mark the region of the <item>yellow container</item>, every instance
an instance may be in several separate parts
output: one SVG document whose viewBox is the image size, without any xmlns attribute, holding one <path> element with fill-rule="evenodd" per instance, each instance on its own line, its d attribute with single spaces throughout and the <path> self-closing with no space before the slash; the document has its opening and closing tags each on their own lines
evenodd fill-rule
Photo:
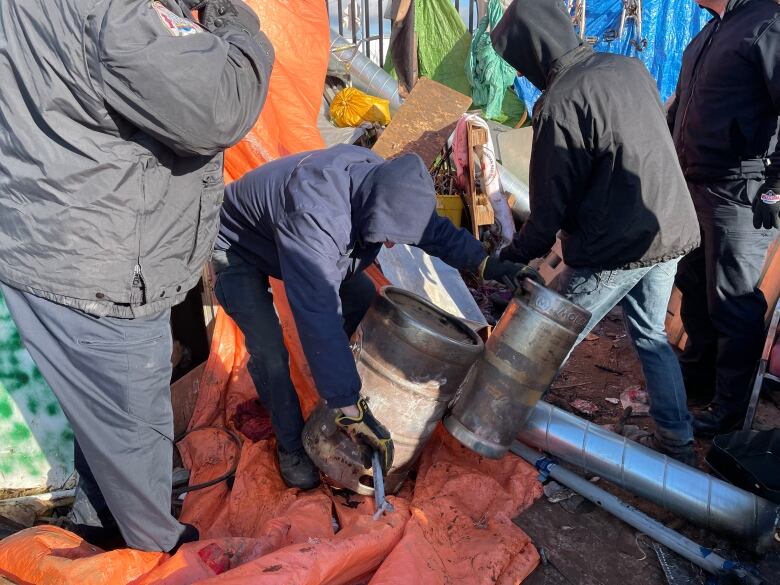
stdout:
<svg viewBox="0 0 780 585">
<path fill-rule="evenodd" d="M 437 201 L 436 206 L 437 213 L 441 216 L 449 218 L 456 227 L 461 227 L 462 221 L 462 216 L 464 208 L 463 200 L 459 195 L 437 194 L 436 197 Z"/>
</svg>

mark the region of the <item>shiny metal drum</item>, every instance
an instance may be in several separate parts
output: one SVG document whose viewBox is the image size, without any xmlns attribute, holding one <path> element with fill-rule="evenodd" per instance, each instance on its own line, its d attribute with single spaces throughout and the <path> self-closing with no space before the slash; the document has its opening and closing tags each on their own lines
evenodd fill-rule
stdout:
<svg viewBox="0 0 780 585">
<path fill-rule="evenodd" d="M 590 313 L 543 286 L 526 279 L 519 288 L 486 344 L 484 353 L 469 375 L 444 422 L 448 431 L 464 445 L 485 457 L 498 459 L 504 455 L 536 404 L 553 381 L 559 369 L 590 319 Z"/>
<path fill-rule="evenodd" d="M 368 398 L 372 413 L 390 430 L 395 446 L 394 464 L 384 480 L 388 494 L 397 491 L 445 412 L 471 366 L 482 352 L 484 345 L 478 335 L 463 322 L 414 294 L 395 287 L 385 287 L 380 291 L 357 331 L 351 345 L 362 382 L 362 394 Z M 362 494 L 373 494 L 370 468 L 366 469 L 360 460 L 366 456 L 332 422 L 326 408 L 320 407 L 310 416 L 303 433 L 304 446 L 314 462 L 334 483 Z"/>
</svg>

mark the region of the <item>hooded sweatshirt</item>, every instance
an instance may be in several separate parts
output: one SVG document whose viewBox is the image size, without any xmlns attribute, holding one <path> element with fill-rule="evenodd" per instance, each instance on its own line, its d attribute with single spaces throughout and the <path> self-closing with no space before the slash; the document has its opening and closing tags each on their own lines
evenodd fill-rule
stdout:
<svg viewBox="0 0 780 585">
<path fill-rule="evenodd" d="M 565 263 L 570 266 L 602 270 L 637 268 L 680 257 L 699 245 L 699 231 L 695 213 L 666 123 L 665 115 L 654 80 L 640 61 L 620 55 L 596 53 L 577 38 L 564 3 L 556 0 L 514 0 L 491 35 L 496 51 L 544 93 L 534 108 L 533 122 L 534 134 L 530 166 L 530 193 L 531 215 L 510 246 L 502 252 L 502 257 L 524 263 L 548 253 L 560 229 Z"/>
<path fill-rule="evenodd" d="M 721 19 L 717 14 L 691 42 L 685 51 L 675 99 L 669 109 L 669 122 L 685 176 L 691 182 L 707 182 L 721 180 L 770 178 L 776 181 L 780 180 L 780 151 L 777 144 L 777 137 L 780 126 L 780 5 L 773 0 L 730 0 Z M 735 198 L 746 197 L 746 190 L 740 189 Z M 749 205 L 752 201 L 737 198 L 738 203 Z"/>
<path fill-rule="evenodd" d="M 362 147 L 341 145 L 329 149 L 309 152 L 277 160 L 262 166 L 226 188 L 216 249 L 233 252 L 256 267 L 259 272 L 284 281 L 286 292 L 305 354 L 320 395 L 334 408 L 356 403 L 361 384 L 342 324 L 339 290 L 343 281 L 371 266 L 384 242 L 413 245 L 459 269 L 476 270 L 486 255 L 480 243 L 466 230 L 457 228 L 447 219 L 436 215 L 433 182 L 422 160 L 417 155 L 407 155 L 388 161 Z"/>
</svg>

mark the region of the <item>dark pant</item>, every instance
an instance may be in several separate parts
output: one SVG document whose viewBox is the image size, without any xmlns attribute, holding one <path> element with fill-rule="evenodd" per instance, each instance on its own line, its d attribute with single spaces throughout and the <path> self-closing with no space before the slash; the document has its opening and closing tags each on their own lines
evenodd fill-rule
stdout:
<svg viewBox="0 0 780 585">
<path fill-rule="evenodd" d="M 173 417 L 170 398 L 171 352 L 170 310 L 138 319 L 98 318 L 7 286 L 0 284 L 5 301 L 28 351 L 57 398 L 73 429 L 76 442 L 75 458 L 79 479 L 75 502 L 69 518 L 73 523 L 85 526 L 110 528 L 113 515 L 128 546 L 148 551 L 169 551 L 175 546 L 184 528 L 171 514 L 172 452 Z"/>
<path fill-rule="evenodd" d="M 676 284 L 682 293 L 681 317 L 689 339 L 679 360 L 689 392 L 695 388 L 715 389 L 713 404 L 728 410 L 738 410 L 744 408 L 748 399 L 751 380 L 762 349 L 765 328 L 763 319 L 768 305 L 758 285 L 767 249 L 777 235 L 777 230 L 755 229 L 752 224 L 752 209 L 747 205 L 736 201 L 751 201 L 755 196 L 761 183 L 752 179 L 704 184 L 688 183 L 701 228 L 702 245 L 679 263 Z"/>
<path fill-rule="evenodd" d="M 269 411 L 273 428 L 279 445 L 286 452 L 302 449 L 301 434 L 304 424 L 298 398 L 289 374 L 289 355 L 284 344 L 282 331 L 273 303 L 268 276 L 233 253 L 215 252 L 214 261 L 217 272 L 216 293 L 218 300 L 227 313 L 236 323 L 244 335 L 247 350 L 250 356 L 248 368 L 263 406 Z M 365 274 L 360 273 L 342 283 L 340 291 L 344 329 L 348 336 L 352 335 L 370 306 L 375 294 L 374 284 Z"/>
</svg>

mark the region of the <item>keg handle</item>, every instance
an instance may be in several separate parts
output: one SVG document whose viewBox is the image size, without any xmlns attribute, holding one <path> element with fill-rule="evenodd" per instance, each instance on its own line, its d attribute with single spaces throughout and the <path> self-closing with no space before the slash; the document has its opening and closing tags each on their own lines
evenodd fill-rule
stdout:
<svg viewBox="0 0 780 585">
<path fill-rule="evenodd" d="M 505 284 L 513 290 L 513 296 L 518 297 L 529 297 L 533 292 L 533 284 L 528 277 L 522 277 L 522 279 L 515 278 L 511 279 L 506 275 L 503 280 Z"/>
</svg>

